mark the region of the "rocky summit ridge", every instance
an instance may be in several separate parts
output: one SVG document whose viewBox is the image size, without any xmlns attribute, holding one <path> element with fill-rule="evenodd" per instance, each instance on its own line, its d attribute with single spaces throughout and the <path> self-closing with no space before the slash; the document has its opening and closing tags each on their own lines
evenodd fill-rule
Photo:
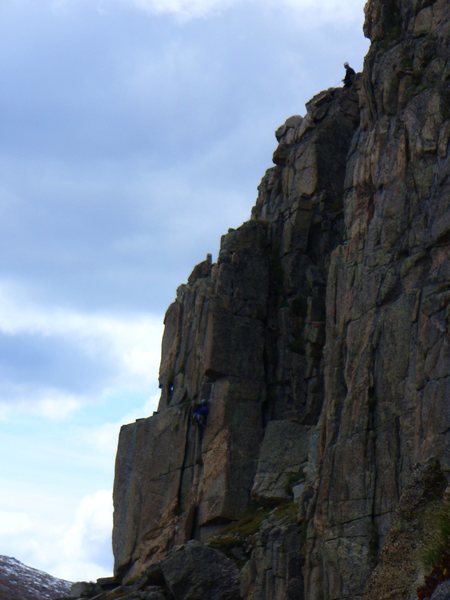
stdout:
<svg viewBox="0 0 450 600">
<path fill-rule="evenodd" d="M 447 0 L 368 0 L 365 9 L 365 33 L 372 42 L 362 70 L 351 87 L 325 90 L 308 102 L 306 115 L 291 117 L 278 129 L 274 165 L 263 177 L 250 221 L 223 236 L 216 264 L 209 257 L 195 268 L 166 313 L 160 372 L 161 398 L 157 414 L 122 427 L 117 454 L 114 499 L 115 590 L 95 589 L 95 599 L 196 600 L 310 600 L 448 598 L 450 571 L 450 152 L 450 6 Z M 206 424 L 193 419 L 193 411 L 203 399 L 209 408 Z"/>
</svg>

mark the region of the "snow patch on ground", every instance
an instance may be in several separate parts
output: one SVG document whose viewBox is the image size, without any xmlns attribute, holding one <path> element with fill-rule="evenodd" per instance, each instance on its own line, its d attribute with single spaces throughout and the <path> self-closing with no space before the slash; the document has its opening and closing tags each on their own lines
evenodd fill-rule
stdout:
<svg viewBox="0 0 450 600">
<path fill-rule="evenodd" d="M 53 577 L 46 573 L 27 566 L 12 557 L 0 556 L 0 600 L 54 600 L 68 595 L 73 583 Z"/>
</svg>

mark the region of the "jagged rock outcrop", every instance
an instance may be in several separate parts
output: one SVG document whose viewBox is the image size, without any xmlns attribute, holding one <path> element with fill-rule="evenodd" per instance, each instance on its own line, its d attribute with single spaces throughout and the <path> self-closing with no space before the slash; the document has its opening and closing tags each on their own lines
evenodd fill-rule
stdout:
<svg viewBox="0 0 450 600">
<path fill-rule="evenodd" d="M 42 571 L 27 566 L 12 557 L 0 556 L 0 600 L 61 600 L 69 597 L 72 584 L 68 581 L 56 578 Z"/>
<path fill-rule="evenodd" d="M 117 573 L 132 579 L 149 564 L 164 557 L 170 548 L 191 538 L 204 541 L 225 526 L 241 518 L 251 505 L 252 495 L 263 503 L 292 499 L 291 484 L 304 478 L 301 470 L 307 466 L 310 431 L 317 423 L 323 400 L 323 368 L 322 351 L 325 329 L 325 298 L 326 276 L 330 254 L 342 235 L 343 170 L 348 149 L 359 119 L 356 90 L 333 89 L 319 95 L 309 103 L 307 117 L 291 119 L 277 133 L 280 143 L 273 160 L 278 164 L 265 175 L 251 220 L 223 237 L 217 265 L 208 260 L 196 267 L 187 284 L 179 288 L 176 300 L 166 314 L 160 374 L 162 395 L 158 414 L 122 428 L 116 468 L 114 543 Z M 284 469 L 269 459 L 269 448 L 260 458 L 260 449 L 269 447 L 276 427 L 286 448 L 296 449 L 292 458 L 280 456 Z M 203 437 L 192 420 L 192 404 L 206 398 L 211 409 Z"/>
<path fill-rule="evenodd" d="M 372 0 L 367 2 L 365 32 L 372 42 L 363 71 L 351 88 L 322 91 L 308 103 L 305 117 L 293 116 L 278 130 L 274 164 L 262 180 L 250 221 L 223 236 L 217 264 L 209 258 L 196 267 L 166 314 L 160 373 L 161 399 L 157 414 L 122 428 L 116 464 L 114 532 L 113 541 L 117 576 L 128 599 L 127 585 L 143 591 L 148 573 L 158 571 L 151 593 L 182 598 L 216 597 L 192 573 L 193 555 L 216 552 L 217 564 L 232 573 L 230 589 L 220 586 L 225 598 L 311 600 L 413 598 L 426 573 L 419 556 L 428 534 L 427 517 L 433 510 L 449 513 L 450 445 L 450 182 L 449 134 L 450 130 L 450 9 L 447 0 Z M 193 408 L 205 399 L 210 411 L 205 429 L 193 420 Z"/>
</svg>

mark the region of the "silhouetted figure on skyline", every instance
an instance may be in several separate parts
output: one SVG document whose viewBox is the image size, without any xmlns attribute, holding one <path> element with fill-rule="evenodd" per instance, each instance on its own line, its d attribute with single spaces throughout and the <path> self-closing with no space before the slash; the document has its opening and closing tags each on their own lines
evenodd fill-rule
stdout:
<svg viewBox="0 0 450 600">
<path fill-rule="evenodd" d="M 348 62 L 344 62 L 344 68 L 346 69 L 346 73 L 344 79 L 342 80 L 344 84 L 345 89 L 346 88 L 350 87 L 353 83 L 356 75 L 354 69 L 350 66 Z"/>
</svg>

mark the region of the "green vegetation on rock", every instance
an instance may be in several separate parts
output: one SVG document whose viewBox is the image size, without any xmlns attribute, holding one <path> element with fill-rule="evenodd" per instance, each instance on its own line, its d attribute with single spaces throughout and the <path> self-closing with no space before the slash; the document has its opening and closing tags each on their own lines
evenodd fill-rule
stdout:
<svg viewBox="0 0 450 600">
<path fill-rule="evenodd" d="M 421 552 L 421 561 L 423 565 L 427 570 L 431 569 L 439 563 L 444 553 L 450 551 L 450 505 L 445 505 L 436 511 L 429 511 L 425 518 L 425 542 Z"/>
</svg>

